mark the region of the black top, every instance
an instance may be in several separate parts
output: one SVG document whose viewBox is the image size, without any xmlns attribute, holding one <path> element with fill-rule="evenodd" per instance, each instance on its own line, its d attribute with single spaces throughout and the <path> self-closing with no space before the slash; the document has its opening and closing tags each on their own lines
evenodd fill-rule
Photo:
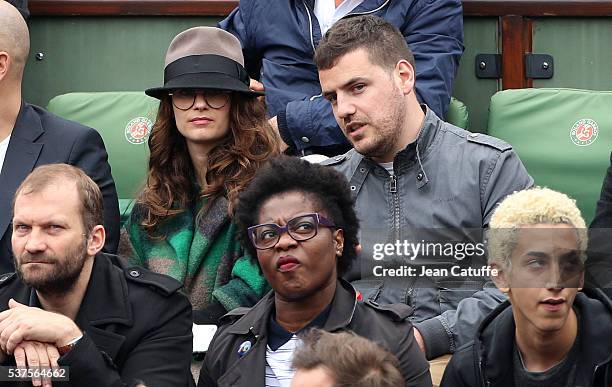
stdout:
<svg viewBox="0 0 612 387">
<path fill-rule="evenodd" d="M 575 382 L 579 352 L 579 336 L 577 335 L 574 342 L 567 355 L 562 361 L 549 369 L 542 372 L 531 372 L 526 369 L 518 346 L 515 341 L 513 352 L 514 380 L 515 386 L 528 387 L 576 387 Z M 580 328 L 578 325 L 578 332 L 580 332 Z"/>
</svg>

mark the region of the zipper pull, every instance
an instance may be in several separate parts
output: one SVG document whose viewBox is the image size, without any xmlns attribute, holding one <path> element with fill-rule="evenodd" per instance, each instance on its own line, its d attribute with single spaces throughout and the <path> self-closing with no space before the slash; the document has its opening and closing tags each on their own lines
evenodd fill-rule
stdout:
<svg viewBox="0 0 612 387">
<path fill-rule="evenodd" d="M 390 192 L 393 193 L 397 193 L 397 180 L 395 175 L 393 174 L 394 175 L 390 175 Z"/>
</svg>

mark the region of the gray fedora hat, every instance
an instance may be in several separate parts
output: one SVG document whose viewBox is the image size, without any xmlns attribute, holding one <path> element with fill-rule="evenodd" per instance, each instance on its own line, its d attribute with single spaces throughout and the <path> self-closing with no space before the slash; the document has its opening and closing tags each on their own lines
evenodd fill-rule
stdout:
<svg viewBox="0 0 612 387">
<path fill-rule="evenodd" d="M 145 94 L 160 99 L 170 91 L 178 89 L 213 89 L 234 91 L 252 97 L 260 96 L 264 93 L 251 91 L 249 88 L 250 78 L 244 67 L 244 61 L 240 42 L 235 36 L 221 29 L 213 27 L 194 27 L 180 33 L 172 40 L 166 54 L 163 86 L 145 90 Z"/>
</svg>

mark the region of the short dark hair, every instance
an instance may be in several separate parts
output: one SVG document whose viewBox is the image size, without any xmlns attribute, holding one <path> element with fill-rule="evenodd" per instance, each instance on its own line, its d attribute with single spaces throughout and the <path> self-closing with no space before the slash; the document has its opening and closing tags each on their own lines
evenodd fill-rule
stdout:
<svg viewBox="0 0 612 387">
<path fill-rule="evenodd" d="M 337 386 L 368 387 L 393 387 L 405 385 L 405 381 L 399 369 L 399 363 L 395 356 L 375 343 L 352 332 L 331 333 L 317 329 L 312 329 L 302 336 L 303 345 L 296 349 L 293 358 L 293 368 L 311 370 L 318 367 L 323 367 L 330 372 Z"/>
<path fill-rule="evenodd" d="M 342 275 L 347 272 L 357 255 L 356 249 L 358 242 L 357 234 L 359 226 L 354 207 L 354 202 L 348 183 L 343 175 L 332 168 L 310 163 L 295 157 L 280 156 L 269 160 L 256 174 L 249 186 L 239 195 L 235 210 L 234 219 L 237 225 L 240 238 L 243 245 L 253 259 L 257 260 L 257 251 L 252 244 L 248 236 L 247 228 L 257 224 L 260 206 L 271 197 L 290 192 L 299 192 L 312 199 L 322 210 L 329 219 L 333 221 L 336 227 L 343 230 L 344 240 L 344 247 L 342 255 L 338 260 L 337 267 L 338 275 Z"/>
<path fill-rule="evenodd" d="M 314 59 L 318 70 L 326 70 L 332 68 L 341 57 L 350 52 L 362 48 L 367 51 L 371 62 L 389 70 L 394 68 L 399 60 L 405 59 L 414 67 L 414 57 L 403 36 L 397 28 L 382 18 L 370 15 L 360 15 L 339 20 L 326 33 L 316 50 Z"/>
<path fill-rule="evenodd" d="M 74 182 L 79 196 L 81 207 L 81 216 L 84 229 L 88 235 L 96 225 L 103 225 L 103 198 L 100 190 L 97 184 L 86 174 L 79 168 L 66 164 L 50 164 L 37 167 L 31 172 L 16 190 L 13 201 L 13 213 L 16 199 L 19 195 L 26 195 L 39 192 L 52 185 L 61 185 L 67 182 Z"/>
</svg>

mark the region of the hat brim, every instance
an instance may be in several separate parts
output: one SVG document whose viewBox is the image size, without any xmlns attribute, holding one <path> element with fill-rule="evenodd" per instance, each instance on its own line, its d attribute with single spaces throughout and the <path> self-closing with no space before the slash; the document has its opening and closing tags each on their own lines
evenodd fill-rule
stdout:
<svg viewBox="0 0 612 387">
<path fill-rule="evenodd" d="M 158 99 L 161 99 L 173 90 L 182 89 L 208 89 L 225 90 L 237 92 L 248 97 L 255 97 L 264 96 L 263 92 L 252 91 L 246 84 L 235 78 L 226 74 L 218 73 L 193 73 L 182 75 L 174 78 L 167 82 L 164 86 L 145 90 L 145 94 Z"/>
</svg>

